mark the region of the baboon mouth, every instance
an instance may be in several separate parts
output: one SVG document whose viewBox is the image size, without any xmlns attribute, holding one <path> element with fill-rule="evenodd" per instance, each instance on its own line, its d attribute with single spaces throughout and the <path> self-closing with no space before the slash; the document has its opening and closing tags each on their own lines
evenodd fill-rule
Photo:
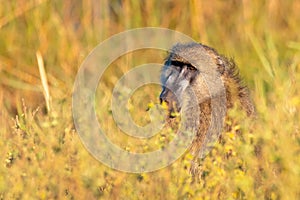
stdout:
<svg viewBox="0 0 300 200">
<path fill-rule="evenodd" d="M 164 100 L 166 101 L 161 101 L 161 105 L 162 103 L 166 103 L 168 112 L 168 117 L 170 118 L 174 118 L 178 117 L 181 109 L 180 107 L 176 106 L 177 104 L 177 102 L 173 102 L 172 100 L 171 102 Z"/>
<path fill-rule="evenodd" d="M 170 108 L 169 111 L 169 118 L 175 118 L 179 116 L 180 114 L 180 109 L 179 108 L 173 109 L 175 108 Z"/>
<path fill-rule="evenodd" d="M 176 118 L 176 117 L 173 113 L 169 113 L 169 118 Z"/>
</svg>

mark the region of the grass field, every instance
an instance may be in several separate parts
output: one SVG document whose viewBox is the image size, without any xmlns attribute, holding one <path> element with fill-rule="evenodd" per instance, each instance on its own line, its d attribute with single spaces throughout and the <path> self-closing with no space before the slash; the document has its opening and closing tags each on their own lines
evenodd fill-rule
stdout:
<svg viewBox="0 0 300 200">
<path fill-rule="evenodd" d="M 300 199 L 300 126 L 300 1 L 259 0 L 227 1 L 217 0 L 205 1 L 153 0 L 149 1 L 119 0 L 108 1 L 78 0 L 53 1 L 41 0 L 1 0 L 0 11 L 0 199 L 296 199 Z M 84 147 L 74 127 L 71 108 L 73 84 L 80 65 L 92 49 L 99 43 L 117 33 L 130 29 L 148 26 L 168 28 L 187 34 L 195 40 L 213 47 L 226 56 L 234 58 L 246 83 L 250 88 L 257 111 L 257 119 L 253 121 L 246 118 L 244 113 L 237 109 L 229 110 L 230 120 L 226 121 L 234 129 L 223 133 L 223 144 L 217 144 L 203 162 L 202 180 L 192 183 L 188 170 L 191 158 L 188 153 L 168 167 L 151 173 L 133 174 L 116 171 L 100 163 Z M 133 140 L 116 128 L 109 108 L 112 89 L 117 80 L 127 71 L 136 65 L 151 62 L 162 63 L 167 52 L 146 50 L 129 53 L 112 63 L 98 88 L 96 105 L 99 122 L 103 124 L 111 140 L 120 147 L 129 151 L 136 152 L 163 147 L 170 138 L 159 135 L 148 141 Z M 138 89 L 129 103 L 130 111 L 134 120 L 139 124 L 146 125 L 150 119 L 146 110 L 148 104 L 157 103 L 160 90 L 159 85 L 150 85 Z M 44 64 L 45 74 L 40 74 L 39 68 L 43 69 Z M 41 83 L 47 76 L 47 85 Z"/>
</svg>

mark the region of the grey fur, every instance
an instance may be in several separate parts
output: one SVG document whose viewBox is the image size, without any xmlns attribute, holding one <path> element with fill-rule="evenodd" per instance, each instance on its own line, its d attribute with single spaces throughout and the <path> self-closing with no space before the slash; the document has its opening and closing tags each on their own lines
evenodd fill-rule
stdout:
<svg viewBox="0 0 300 200">
<path fill-rule="evenodd" d="M 232 108 L 235 102 L 239 102 L 241 106 L 246 112 L 248 116 L 254 115 L 255 111 L 248 89 L 242 82 L 235 64 L 233 60 L 230 60 L 223 56 L 218 54 L 217 51 L 210 47 L 197 43 L 179 44 L 172 46 L 161 73 L 161 80 L 163 87 L 160 97 L 161 101 L 167 102 L 170 112 L 175 111 L 181 111 L 183 109 L 189 113 L 188 118 L 191 119 L 195 118 L 199 119 L 196 135 L 191 148 L 192 154 L 195 158 L 192 164 L 191 171 L 194 175 L 197 173 L 199 164 L 197 160 L 205 141 L 206 134 L 219 135 L 220 130 L 213 127 L 210 134 L 209 127 L 211 125 L 212 109 L 212 99 L 216 96 L 224 96 L 226 109 Z M 209 88 L 208 89 L 207 84 L 203 79 L 202 74 L 205 74 L 208 78 L 212 77 L 212 81 L 219 78 L 223 81 L 224 92 L 221 91 L 218 86 Z M 195 116 L 194 108 L 188 108 L 192 101 L 187 91 L 189 88 L 194 91 L 200 111 L 200 112 L 196 114 L 201 116 Z M 221 107 L 216 109 L 221 111 L 223 111 Z"/>
</svg>

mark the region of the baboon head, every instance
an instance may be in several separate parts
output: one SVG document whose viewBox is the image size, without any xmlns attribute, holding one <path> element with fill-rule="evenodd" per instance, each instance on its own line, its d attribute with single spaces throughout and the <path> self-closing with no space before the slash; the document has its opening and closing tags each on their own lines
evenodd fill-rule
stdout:
<svg viewBox="0 0 300 200">
<path fill-rule="evenodd" d="M 202 55 L 205 50 L 204 46 L 197 43 L 190 43 L 186 44 L 177 44 L 173 46 L 164 64 L 161 75 L 162 89 L 160 96 L 160 102 L 166 102 L 168 106 L 170 114 L 170 117 L 172 117 L 171 112 L 180 112 L 184 103 L 187 99 L 188 94 L 186 92 L 190 87 L 198 97 L 198 101 L 202 99 L 208 95 L 208 91 L 200 75 L 200 70 L 197 64 L 202 60 L 201 56 L 197 57 L 197 55 Z M 204 59 L 203 62 L 208 62 L 206 58 L 206 61 Z"/>
<path fill-rule="evenodd" d="M 239 101 L 241 105 L 246 111 L 249 116 L 254 113 L 254 107 L 249 97 L 249 93 L 247 87 L 245 87 L 241 80 L 237 69 L 234 62 L 219 54 L 213 48 L 197 43 L 192 43 L 182 44 L 178 43 L 172 47 L 168 56 L 167 57 L 163 67 L 161 75 L 162 91 L 160 95 L 160 101 L 168 103 L 169 112 L 180 111 L 186 96 L 185 92 L 189 87 L 193 89 L 199 103 L 201 103 L 211 97 L 210 96 L 207 86 L 200 75 L 202 72 L 199 68 L 200 64 L 205 67 L 206 63 L 210 62 L 214 64 L 207 64 L 208 71 L 209 73 L 213 72 L 219 76 L 224 84 L 226 92 L 226 97 L 227 101 L 226 104 L 227 108 L 233 107 L 234 101 Z M 196 56 L 201 55 L 201 58 Z M 198 54 L 200 50 L 201 54 Z"/>
</svg>

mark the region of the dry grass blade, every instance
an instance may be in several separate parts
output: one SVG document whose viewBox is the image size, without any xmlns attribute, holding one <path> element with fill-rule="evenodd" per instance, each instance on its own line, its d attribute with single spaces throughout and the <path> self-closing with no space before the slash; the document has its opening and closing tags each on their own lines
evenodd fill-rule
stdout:
<svg viewBox="0 0 300 200">
<path fill-rule="evenodd" d="M 252 44 L 262 64 L 265 69 L 269 75 L 273 78 L 274 78 L 274 70 L 271 65 L 264 53 L 264 52 L 258 40 L 254 35 L 249 33 L 248 36 L 249 37 Z"/>
<path fill-rule="evenodd" d="M 41 0 L 35 3 L 29 3 L 26 5 L 20 6 L 11 14 L 5 16 L 0 19 L 0 29 L 4 26 L 18 17 L 29 11 L 42 3 L 46 1 L 45 0 Z"/>
<path fill-rule="evenodd" d="M 43 59 L 41 54 L 38 50 L 36 53 L 36 55 L 38 64 L 41 80 L 42 83 L 44 96 L 46 103 L 48 113 L 50 112 L 51 108 L 51 98 L 48 85 L 46 73 L 45 71 Z"/>
</svg>

